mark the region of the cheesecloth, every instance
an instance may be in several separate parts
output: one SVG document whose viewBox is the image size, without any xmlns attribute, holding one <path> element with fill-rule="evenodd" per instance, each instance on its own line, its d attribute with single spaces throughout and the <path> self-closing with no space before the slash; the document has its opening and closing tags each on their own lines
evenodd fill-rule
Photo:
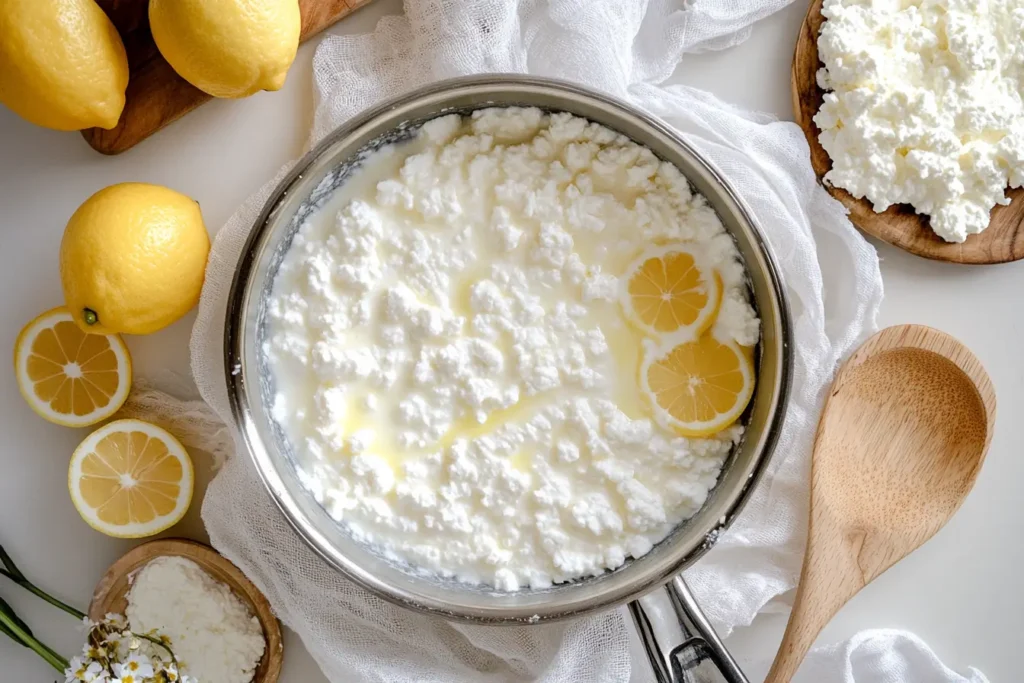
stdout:
<svg viewBox="0 0 1024 683">
<path fill-rule="evenodd" d="M 708 555 L 687 572 L 687 579 L 722 636 L 750 620 L 769 600 L 795 587 L 805 532 L 809 453 L 821 400 L 838 362 L 874 329 L 883 289 L 875 250 L 854 230 L 841 207 L 818 186 L 808 161 L 808 148 L 797 126 L 734 108 L 705 92 L 679 86 L 661 86 L 688 52 L 726 48 L 745 39 L 756 21 L 787 5 L 789 0 L 481 0 L 470 2 L 409 0 L 403 17 L 384 17 L 371 35 L 325 37 L 313 57 L 317 106 L 310 146 L 347 118 L 378 101 L 433 80 L 479 72 L 523 72 L 578 81 L 644 108 L 673 125 L 728 178 L 754 212 L 783 269 L 793 308 L 797 354 L 791 404 L 772 466 L 742 515 Z M 567 624 L 519 628 L 456 625 L 412 613 L 376 598 L 336 574 L 295 535 L 260 484 L 247 456 L 236 454 L 224 378 L 222 339 L 226 300 L 235 265 L 253 221 L 286 167 L 246 202 L 216 235 L 191 344 L 193 373 L 204 402 L 181 402 L 151 389 L 139 388 L 128 409 L 166 424 L 188 444 L 212 453 L 224 463 L 203 500 L 202 515 L 213 545 L 258 584 L 283 622 L 297 632 L 330 681 L 445 683 L 533 680 L 564 683 L 622 682 L 631 678 L 627 620 L 618 609 Z M 873 632 L 831 649 L 818 651 L 797 681 L 964 681 L 943 667 L 920 641 L 904 634 Z M 650 673 L 637 667 L 635 680 L 650 680 Z"/>
</svg>

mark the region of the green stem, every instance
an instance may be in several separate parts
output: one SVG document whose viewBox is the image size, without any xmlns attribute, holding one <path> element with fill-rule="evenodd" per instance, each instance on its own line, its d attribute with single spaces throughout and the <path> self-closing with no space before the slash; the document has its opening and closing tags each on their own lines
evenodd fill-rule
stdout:
<svg viewBox="0 0 1024 683">
<path fill-rule="evenodd" d="M 22 644 L 20 640 L 4 623 L 0 622 L 0 633 L 4 634 L 6 635 L 20 644 Z"/>
<path fill-rule="evenodd" d="M 37 639 L 37 643 L 49 653 L 58 661 L 66 661 L 65 658 L 52 648 L 45 643 Z"/>
<path fill-rule="evenodd" d="M 84 613 L 51 596 L 37 587 L 20 571 L 4 548 L 0 544 L 0 575 L 5 576 L 22 587 L 54 606 L 81 620 L 86 617 Z"/>
<path fill-rule="evenodd" d="M 25 576 L 17 567 L 10 556 L 5 550 L 1 544 L 0 546 L 0 562 L 7 570 L 14 580 L 27 580 Z"/>
<path fill-rule="evenodd" d="M 4 600 L 0 597 L 0 611 L 7 615 L 8 618 L 16 623 L 19 627 L 30 635 L 33 635 L 28 625 L 18 617 L 11 606 Z"/>
<path fill-rule="evenodd" d="M 60 673 L 64 673 L 69 666 L 68 661 L 40 642 L 6 614 L 3 610 L 0 610 L 0 623 L 3 627 L 3 631 L 9 635 L 12 634 L 17 641 L 30 648 Z"/>
</svg>

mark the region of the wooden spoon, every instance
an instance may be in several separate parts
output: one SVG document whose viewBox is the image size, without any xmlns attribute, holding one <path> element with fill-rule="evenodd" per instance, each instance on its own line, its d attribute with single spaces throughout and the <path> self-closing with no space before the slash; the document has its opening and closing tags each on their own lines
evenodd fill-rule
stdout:
<svg viewBox="0 0 1024 683">
<path fill-rule="evenodd" d="M 954 514 L 974 484 L 990 442 L 996 414 L 996 399 L 989 377 L 975 356 L 957 340 L 936 330 L 914 324 L 887 328 L 867 341 L 840 370 L 834 382 L 819 425 L 812 458 L 810 525 L 802 575 L 783 642 L 765 683 L 788 683 L 822 628 L 842 606 L 871 581 L 934 535 Z"/>
</svg>

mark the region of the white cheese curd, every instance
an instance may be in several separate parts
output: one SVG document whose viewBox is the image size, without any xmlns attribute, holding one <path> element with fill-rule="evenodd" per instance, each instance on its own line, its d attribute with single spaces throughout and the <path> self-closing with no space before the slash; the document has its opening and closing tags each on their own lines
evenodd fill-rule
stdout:
<svg viewBox="0 0 1024 683">
<path fill-rule="evenodd" d="M 819 139 L 834 164 L 824 181 L 871 201 L 879 213 L 894 204 L 911 204 L 919 213 L 931 215 L 931 228 L 946 241 L 959 242 L 987 228 L 993 206 L 1009 203 L 1004 189 L 1024 185 L 1024 0 L 825 0 L 821 11 L 825 18 L 817 44 L 824 67 L 818 74 L 819 86 L 828 91 L 814 120 L 821 131 Z"/>
<path fill-rule="evenodd" d="M 181 667 L 181 672 L 203 683 L 249 683 L 263 655 L 265 644 L 262 628 L 258 620 L 228 587 L 214 579 L 191 560 L 174 556 L 161 556 L 148 563 L 133 577 L 126 612 L 131 631 L 144 634 L 155 630 L 170 638 L 172 650 Z"/>
<path fill-rule="evenodd" d="M 712 438 L 687 440 L 655 421 L 636 381 L 642 347 L 637 331 L 626 323 L 619 301 L 626 267 L 653 244 L 685 242 L 719 272 L 725 292 L 713 335 L 748 346 L 757 343 L 760 325 L 749 303 L 739 254 L 716 214 L 675 167 L 606 127 L 566 114 L 511 107 L 447 116 L 427 122 L 412 141 L 378 151 L 296 234 L 275 277 L 267 311 L 266 355 L 277 387 L 272 410 L 300 460 L 300 476 L 315 498 L 357 538 L 422 571 L 509 591 L 599 574 L 643 554 L 702 506 L 742 428 L 734 425 Z"/>
</svg>

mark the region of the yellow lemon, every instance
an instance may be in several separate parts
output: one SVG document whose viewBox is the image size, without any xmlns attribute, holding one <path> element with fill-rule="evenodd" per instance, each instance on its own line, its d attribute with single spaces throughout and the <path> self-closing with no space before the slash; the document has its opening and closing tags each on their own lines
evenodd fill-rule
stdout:
<svg viewBox="0 0 1024 683">
<path fill-rule="evenodd" d="M 753 395 L 755 380 L 751 355 L 733 342 L 721 342 L 709 333 L 697 339 L 659 348 L 650 347 L 641 368 L 640 379 L 642 389 L 651 400 L 655 413 L 662 421 L 682 435 L 692 437 L 707 437 L 719 432 L 733 424 L 742 414 Z"/>
<path fill-rule="evenodd" d="M 188 509 L 192 498 L 194 481 L 193 466 L 187 452 L 177 439 L 160 427 L 140 420 L 126 419 L 108 423 L 88 436 L 74 452 L 69 469 L 69 488 L 73 504 L 83 519 L 96 530 L 113 537 L 136 538 L 150 536 L 165 530 L 179 521 Z"/>
<path fill-rule="evenodd" d="M 93 424 L 112 416 L 121 406 L 128 396 L 132 375 L 131 360 L 124 342 L 117 335 L 87 335 L 81 331 L 66 308 L 60 307 L 44 313 L 28 324 L 19 335 L 15 344 L 14 361 L 17 380 L 22 395 L 35 412 L 49 421 L 69 427 L 80 427 Z"/>
<path fill-rule="evenodd" d="M 297 0 L 150 0 L 149 17 L 153 38 L 162 55 L 178 74 L 194 86 L 215 97 L 232 98 L 246 97 L 262 90 L 278 90 L 283 86 L 287 72 L 296 55 L 300 34 L 301 17 Z"/>
<path fill-rule="evenodd" d="M 41 126 L 61 130 L 76 130 L 93 127 L 114 128 L 125 104 L 125 91 L 128 81 L 128 63 L 122 42 L 115 28 L 106 15 L 93 0 L 3 0 L 0 4 L 0 101 L 26 120 Z"/>
<path fill-rule="evenodd" d="M 84 331 L 102 334 L 117 333 L 150 334 L 174 322 L 195 306 L 200 296 L 210 244 L 198 204 L 184 195 L 164 187 L 138 183 L 125 183 L 108 187 L 96 193 L 76 210 L 66 228 L 60 249 L 60 270 L 66 305 L 77 323 Z"/>
<path fill-rule="evenodd" d="M 685 330 L 695 339 L 713 324 L 721 304 L 722 288 L 720 277 L 714 269 L 703 265 L 699 256 L 682 244 L 652 248 L 640 256 L 627 270 L 627 284 L 622 300 L 627 316 L 646 333 L 657 336 Z"/>
</svg>

